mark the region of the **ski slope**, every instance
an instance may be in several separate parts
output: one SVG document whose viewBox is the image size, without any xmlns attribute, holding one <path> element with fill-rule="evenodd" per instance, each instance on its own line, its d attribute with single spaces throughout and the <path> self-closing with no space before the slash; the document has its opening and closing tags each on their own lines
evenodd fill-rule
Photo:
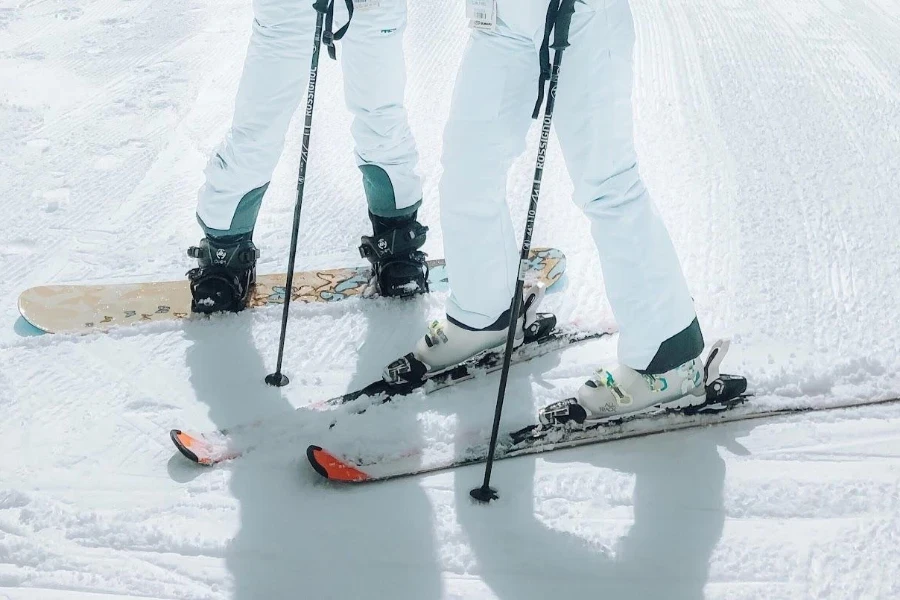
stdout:
<svg viewBox="0 0 900 600">
<path fill-rule="evenodd" d="M 900 405 L 864 406 L 867 401 L 900 396 L 900 245 L 896 231 L 900 216 L 900 4 L 895 0 L 633 0 L 636 28 L 635 127 L 642 172 L 677 245 L 708 341 L 724 335 L 734 340 L 724 370 L 745 375 L 761 405 L 811 407 L 856 400 L 860 407 L 671 433 L 496 463 L 493 480 L 502 498 L 488 507 L 472 505 L 467 492 L 482 481 L 482 466 L 352 489 L 325 483 L 307 466 L 305 446 L 339 438 L 365 444 L 414 443 L 490 424 L 498 377 L 366 412 L 344 428 L 328 432 L 328 417 L 297 409 L 377 379 L 385 362 L 406 352 L 444 304 L 440 294 L 403 303 L 372 299 L 292 308 L 285 359 L 289 387 L 270 389 L 261 380 L 275 368 L 280 308 L 187 323 L 166 323 L 90 336 L 36 336 L 18 317 L 15 298 L 27 287 L 44 284 L 180 279 L 191 265 L 184 250 L 200 238 L 193 211 L 206 157 L 227 128 L 251 21 L 250 3 L 242 0 L 1 0 L 0 7 L 0 550 L 0 598 L 13 600 L 502 599 L 887 599 L 900 597 Z M 340 68 L 323 54 L 297 260 L 299 269 L 361 263 L 355 247 L 369 226 L 343 102 Z M 466 33 L 462 0 L 410 1 L 407 47 L 409 113 L 426 179 L 422 221 L 432 229 L 425 251 L 442 256 L 437 194 L 442 129 Z M 560 247 L 569 257 L 565 288 L 547 296 L 546 303 L 563 320 L 601 328 L 612 324 L 586 219 L 569 202 L 571 188 L 555 140 L 550 148 L 533 244 Z M 528 421 L 538 406 L 572 392 L 596 365 L 614 359 L 614 340 L 592 342 L 512 369 L 504 415 L 507 425 Z M 173 427 L 201 430 L 290 414 L 299 420 L 294 444 L 277 444 L 216 469 L 196 468 L 174 452 L 167 433 Z M 296 117 L 257 224 L 261 272 L 284 271 L 287 262 L 302 119 Z M 538 128 L 510 174 L 509 201 L 519 232 L 524 227 Z"/>
</svg>

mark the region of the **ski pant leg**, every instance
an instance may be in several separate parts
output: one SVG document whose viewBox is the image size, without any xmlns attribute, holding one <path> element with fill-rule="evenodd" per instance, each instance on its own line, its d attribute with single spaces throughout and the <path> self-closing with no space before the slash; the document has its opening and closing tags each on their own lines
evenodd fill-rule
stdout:
<svg viewBox="0 0 900 600">
<path fill-rule="evenodd" d="M 574 189 L 574 201 L 591 220 L 592 232 L 599 254 L 608 298 L 620 331 L 618 350 L 620 362 L 636 370 L 647 369 L 665 341 L 691 327 L 693 332 L 691 348 L 695 347 L 699 329 L 694 330 L 695 309 L 674 247 L 662 218 L 656 209 L 639 173 L 633 139 L 632 98 L 634 27 L 628 0 L 587 0 L 576 3 L 570 34 L 570 46 L 564 54 L 557 96 L 554 123 Z"/>
<path fill-rule="evenodd" d="M 403 37 L 407 22 L 407 0 L 382 0 L 376 8 L 355 11 L 351 24 L 340 46 L 346 104 L 354 117 L 351 129 L 355 144 L 355 158 L 363 176 L 363 183 L 370 211 L 380 217 L 394 217 L 409 214 L 418 208 L 422 199 L 422 182 L 416 171 L 418 154 L 404 105 L 406 78 L 403 50 Z"/>
<path fill-rule="evenodd" d="M 204 171 L 206 179 L 198 194 L 197 217 L 208 235 L 229 235 L 247 233 L 253 230 L 263 196 L 283 150 L 285 138 L 292 116 L 304 94 L 309 77 L 316 13 L 311 3 L 299 3 L 288 0 L 254 0 L 252 31 L 235 102 L 232 125 L 225 137 L 211 157 Z"/>
<path fill-rule="evenodd" d="M 446 263 L 451 292 L 446 309 L 448 316 L 470 327 L 483 328 L 492 324 L 509 308 L 516 282 L 519 252 L 506 200 L 506 182 L 511 162 L 522 152 L 536 96 L 539 73 L 538 54 L 531 34 L 512 29 L 507 23 L 500 21 L 495 32 L 475 31 L 471 33 L 457 76 L 450 112 L 444 133 L 442 161 L 444 170 L 439 184 L 441 222 Z"/>
</svg>

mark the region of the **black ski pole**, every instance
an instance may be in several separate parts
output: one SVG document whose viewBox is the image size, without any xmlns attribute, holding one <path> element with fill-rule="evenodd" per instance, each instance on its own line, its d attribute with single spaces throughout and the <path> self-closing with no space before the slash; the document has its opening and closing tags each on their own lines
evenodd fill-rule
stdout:
<svg viewBox="0 0 900 600">
<path fill-rule="evenodd" d="M 287 385 L 290 379 L 281 372 L 289 311 L 289 305 L 291 300 L 296 250 L 298 241 L 299 223 L 304 190 L 313 112 L 317 80 L 319 60 L 325 14 L 328 8 L 328 0 L 316 0 L 313 6 L 317 12 L 314 45 L 310 72 L 306 110 L 298 177 L 297 196 L 294 213 L 292 234 L 285 290 L 285 294 L 276 371 L 266 376 L 265 382 L 270 385 L 280 387 Z"/>
<path fill-rule="evenodd" d="M 562 0 L 556 14 L 554 40 L 552 47 L 555 51 L 546 106 L 537 158 L 531 198 L 520 257 L 520 263 L 517 282 L 510 309 L 510 321 L 489 448 L 486 464 L 483 485 L 471 490 L 469 495 L 481 502 L 489 502 L 498 497 L 496 490 L 489 486 L 507 382 L 518 314 L 521 309 L 524 280 L 531 246 L 531 242 L 550 132 L 560 68 L 563 51 L 568 45 L 568 34 L 574 7 L 574 0 Z"/>
</svg>

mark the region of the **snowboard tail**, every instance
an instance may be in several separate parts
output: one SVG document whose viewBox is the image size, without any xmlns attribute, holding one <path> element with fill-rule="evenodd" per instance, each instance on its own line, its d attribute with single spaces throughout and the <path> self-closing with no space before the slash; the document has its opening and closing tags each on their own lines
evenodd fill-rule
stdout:
<svg viewBox="0 0 900 600">
<path fill-rule="evenodd" d="M 86 285 L 57 285 L 33 287 L 21 292 L 18 301 L 19 312 L 28 323 L 47 333 L 84 333 L 107 330 L 127 325 L 184 319 L 191 316 L 191 297 L 188 279 L 176 281 Z M 354 297 L 370 298 L 371 265 L 357 267 L 314 270 L 295 272 L 291 289 L 291 302 L 309 303 L 320 302 L 335 302 Z M 566 268 L 566 257 L 560 250 L 553 248 L 536 248 L 531 251 L 527 278 L 542 281 L 548 289 L 561 278 Z M 285 303 L 286 273 L 259 275 L 249 303 L 249 309 Z M 429 260 L 429 292 L 444 291 L 448 286 L 444 259 Z"/>
</svg>

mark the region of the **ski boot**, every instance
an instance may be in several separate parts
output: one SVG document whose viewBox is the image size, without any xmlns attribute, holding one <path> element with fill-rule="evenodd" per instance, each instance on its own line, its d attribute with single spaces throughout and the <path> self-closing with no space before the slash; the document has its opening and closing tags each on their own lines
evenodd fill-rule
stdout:
<svg viewBox="0 0 900 600">
<path fill-rule="evenodd" d="M 422 380 L 457 366 L 484 353 L 504 350 L 508 336 L 509 320 L 509 309 L 491 325 L 482 329 L 471 328 L 449 317 L 441 321 L 432 322 L 427 333 L 417 344 L 413 352 L 393 362 L 384 369 L 383 378 L 388 384 L 397 385 Z M 556 326 L 556 317 L 549 313 L 538 313 L 537 309 L 545 293 L 545 287 L 541 282 L 524 290 L 523 307 L 517 320 L 514 341 L 514 350 L 526 342 L 544 336 Z"/>
<path fill-rule="evenodd" d="M 608 371 L 601 367 L 579 389 L 576 397 L 565 401 L 565 406 L 547 407 L 540 414 L 541 424 L 548 425 L 572 420 L 578 423 L 600 423 L 630 416 L 635 416 L 664 407 L 669 408 L 684 408 L 705 402 L 705 389 L 703 377 L 703 364 L 698 358 L 694 358 L 662 374 L 644 374 L 623 365 Z"/>
<path fill-rule="evenodd" d="M 540 423 L 545 426 L 572 424 L 601 424 L 614 423 L 626 419 L 674 410 L 689 414 L 719 397 L 724 397 L 723 391 L 726 386 L 728 395 L 741 395 L 743 388 L 734 393 L 739 378 L 720 376 L 719 367 L 729 346 L 728 341 L 719 341 L 713 347 L 705 364 L 698 355 L 662 373 L 639 372 L 622 364 L 610 371 L 600 368 L 579 389 L 576 396 L 544 407 L 539 414 Z"/>
<path fill-rule="evenodd" d="M 415 212 L 407 216 L 392 218 L 380 217 L 369 212 L 369 216 L 373 226 L 374 236 L 362 236 L 359 250 L 362 257 L 368 259 L 372 265 L 374 284 L 379 295 L 387 297 L 405 297 L 428 292 L 428 267 L 425 253 L 418 250 L 425 242 L 428 228 L 418 223 Z"/>
<path fill-rule="evenodd" d="M 238 312 L 246 308 L 256 282 L 256 262 L 259 256 L 259 251 L 253 243 L 252 233 L 223 237 L 206 237 L 201 240 L 199 247 L 190 247 L 187 252 L 188 256 L 198 259 L 199 266 L 187 272 L 192 298 L 191 308 L 192 312 L 206 314 L 221 312 Z"/>
</svg>

